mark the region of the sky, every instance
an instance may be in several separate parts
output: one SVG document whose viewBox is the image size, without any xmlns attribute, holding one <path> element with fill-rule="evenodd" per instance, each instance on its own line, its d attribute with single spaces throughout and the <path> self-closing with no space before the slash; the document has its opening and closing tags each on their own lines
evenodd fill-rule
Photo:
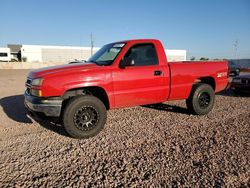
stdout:
<svg viewBox="0 0 250 188">
<path fill-rule="evenodd" d="M 90 34 L 93 33 L 94 47 L 100 47 L 107 43 L 128 39 L 149 38 L 153 38 L 161 40 L 165 48 L 170 49 L 186 49 L 188 58 L 193 56 L 197 58 L 203 57 L 214 58 L 250 58 L 250 0 L 122 0 L 42 0 L 38 1 L 34 0 L 1 0 L 0 5 L 0 46 L 5 46 L 8 44 L 17 44 L 59 45 L 82 46 L 90 46 Z"/>
</svg>

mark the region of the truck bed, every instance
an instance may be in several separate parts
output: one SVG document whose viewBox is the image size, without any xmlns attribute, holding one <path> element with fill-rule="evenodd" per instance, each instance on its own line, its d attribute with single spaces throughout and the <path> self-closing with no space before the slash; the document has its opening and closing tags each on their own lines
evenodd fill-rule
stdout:
<svg viewBox="0 0 250 188">
<path fill-rule="evenodd" d="M 228 70 L 227 61 L 223 60 L 224 61 L 185 61 L 173 62 L 169 62 L 171 82 L 171 90 L 169 98 L 169 100 L 182 99 L 187 99 L 191 91 L 194 82 L 199 82 L 199 78 L 201 74 L 203 78 L 203 79 L 207 77 L 212 82 L 214 82 L 215 87 L 214 85 L 215 92 L 218 92 L 222 90 L 227 86 L 228 80 Z"/>
</svg>

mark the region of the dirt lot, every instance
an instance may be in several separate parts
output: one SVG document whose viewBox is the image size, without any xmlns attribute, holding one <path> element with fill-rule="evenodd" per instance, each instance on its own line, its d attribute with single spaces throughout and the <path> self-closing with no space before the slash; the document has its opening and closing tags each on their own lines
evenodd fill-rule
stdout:
<svg viewBox="0 0 250 188">
<path fill-rule="evenodd" d="M 137 107 L 128 109 L 116 110 L 108 112 L 108 121 L 104 130 L 96 137 L 86 140 L 77 140 L 68 137 L 60 125 L 54 125 L 45 120 L 37 122 L 28 115 L 23 104 L 23 95 L 25 78 L 28 71 L 24 70 L 0 70 L 0 187 L 35 187 L 39 186 L 48 187 L 80 187 L 84 186 L 89 187 L 128 187 L 132 186 L 157 187 L 250 187 L 250 97 L 235 97 L 228 91 L 217 95 L 214 110 L 207 116 L 192 116 L 186 110 L 185 101 L 168 102 L 159 106 Z"/>
</svg>

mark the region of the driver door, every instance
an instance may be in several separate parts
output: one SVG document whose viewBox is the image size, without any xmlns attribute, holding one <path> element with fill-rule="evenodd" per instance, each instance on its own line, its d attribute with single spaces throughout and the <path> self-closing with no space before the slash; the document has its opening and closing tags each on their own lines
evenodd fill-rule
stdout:
<svg viewBox="0 0 250 188">
<path fill-rule="evenodd" d="M 124 107 L 162 102 L 166 100 L 168 93 L 168 80 L 165 74 L 164 77 L 164 71 L 163 67 L 159 65 L 156 50 L 153 44 L 140 44 L 134 46 L 130 48 L 124 57 L 124 61 L 126 61 L 126 65 L 122 68 L 114 70 L 113 75 L 113 82 L 115 102 L 115 107 Z"/>
</svg>

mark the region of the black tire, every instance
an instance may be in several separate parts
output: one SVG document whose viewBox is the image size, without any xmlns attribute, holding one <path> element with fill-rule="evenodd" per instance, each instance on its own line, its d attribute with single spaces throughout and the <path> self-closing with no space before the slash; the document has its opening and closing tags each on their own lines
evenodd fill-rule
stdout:
<svg viewBox="0 0 250 188">
<path fill-rule="evenodd" d="M 63 123 L 66 131 L 71 137 L 78 138 L 82 138 L 84 139 L 92 137 L 96 135 L 103 129 L 106 122 L 107 116 L 107 111 L 103 103 L 97 98 L 93 96 L 89 95 L 85 95 L 83 96 L 79 96 L 75 97 L 68 102 L 65 108 L 63 115 Z"/>
<path fill-rule="evenodd" d="M 190 95 L 186 102 L 188 109 L 190 112 L 196 115 L 204 115 L 209 113 L 212 109 L 214 104 L 215 94 L 214 90 L 213 89 L 210 85 L 202 83 L 201 83 L 194 85 Z"/>
</svg>

